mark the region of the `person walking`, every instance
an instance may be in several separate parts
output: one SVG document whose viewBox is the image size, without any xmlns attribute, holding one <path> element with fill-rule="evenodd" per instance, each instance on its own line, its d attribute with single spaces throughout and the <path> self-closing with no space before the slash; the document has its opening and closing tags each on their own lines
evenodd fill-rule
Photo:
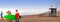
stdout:
<svg viewBox="0 0 60 22">
<path fill-rule="evenodd" d="M 1 18 L 3 21 L 3 12 L 1 10 Z"/>
<path fill-rule="evenodd" d="M 17 9 L 15 15 L 16 15 L 16 19 L 15 22 L 19 22 L 19 13 Z"/>
</svg>

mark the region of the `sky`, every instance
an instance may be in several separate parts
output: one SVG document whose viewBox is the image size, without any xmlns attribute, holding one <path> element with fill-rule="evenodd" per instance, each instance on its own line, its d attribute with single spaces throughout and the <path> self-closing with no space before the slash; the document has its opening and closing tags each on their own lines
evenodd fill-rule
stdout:
<svg viewBox="0 0 60 22">
<path fill-rule="evenodd" d="M 34 14 L 38 14 L 39 12 L 39 14 L 50 10 L 48 10 L 50 7 L 50 5 L 53 5 L 53 7 L 56 7 L 57 4 L 57 8 L 60 8 L 60 2 L 59 4 L 60 0 L 0 0 L 0 12 L 2 10 L 4 13 L 5 15 L 7 10 L 11 10 L 14 15 L 16 9 L 18 9 L 20 11 L 18 12 L 22 14 L 20 15 L 26 15 L 31 14 L 29 15 Z"/>
</svg>

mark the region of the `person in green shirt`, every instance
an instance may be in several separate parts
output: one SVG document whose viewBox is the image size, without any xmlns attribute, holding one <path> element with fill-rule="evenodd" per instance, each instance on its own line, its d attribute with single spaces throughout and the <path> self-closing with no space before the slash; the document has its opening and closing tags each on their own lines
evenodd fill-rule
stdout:
<svg viewBox="0 0 60 22">
<path fill-rule="evenodd" d="M 15 15 L 10 13 L 12 12 L 8 10 L 6 13 L 9 14 L 3 17 L 5 18 L 9 21 L 7 22 L 14 22 L 11 20 L 15 20 Z"/>
</svg>

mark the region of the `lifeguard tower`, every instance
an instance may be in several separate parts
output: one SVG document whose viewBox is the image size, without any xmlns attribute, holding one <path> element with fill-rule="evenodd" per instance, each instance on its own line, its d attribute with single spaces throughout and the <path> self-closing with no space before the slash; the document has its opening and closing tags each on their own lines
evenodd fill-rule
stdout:
<svg viewBox="0 0 60 22">
<path fill-rule="evenodd" d="M 50 7 L 52 8 L 49 8 L 50 12 L 49 16 L 51 16 L 55 17 L 57 12 L 57 8 L 54 8 L 52 4 Z"/>
</svg>

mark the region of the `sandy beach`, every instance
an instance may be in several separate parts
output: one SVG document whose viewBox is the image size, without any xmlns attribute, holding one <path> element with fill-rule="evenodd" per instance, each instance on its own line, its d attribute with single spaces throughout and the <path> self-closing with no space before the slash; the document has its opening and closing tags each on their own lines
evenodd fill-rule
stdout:
<svg viewBox="0 0 60 22">
<path fill-rule="evenodd" d="M 38 15 L 35 15 L 23 16 L 22 17 L 20 20 L 20 22 L 60 22 L 60 11 L 57 12 L 57 17 L 50 17 L 49 18 L 48 13 L 44 13 L 42 16 Z M 1 21 L 1 17 L 0 19 L 0 22 L 7 22 L 9 20 L 5 20 L 7 19 Z M 13 20 L 13 22 L 14 22 L 14 21 Z"/>
</svg>

